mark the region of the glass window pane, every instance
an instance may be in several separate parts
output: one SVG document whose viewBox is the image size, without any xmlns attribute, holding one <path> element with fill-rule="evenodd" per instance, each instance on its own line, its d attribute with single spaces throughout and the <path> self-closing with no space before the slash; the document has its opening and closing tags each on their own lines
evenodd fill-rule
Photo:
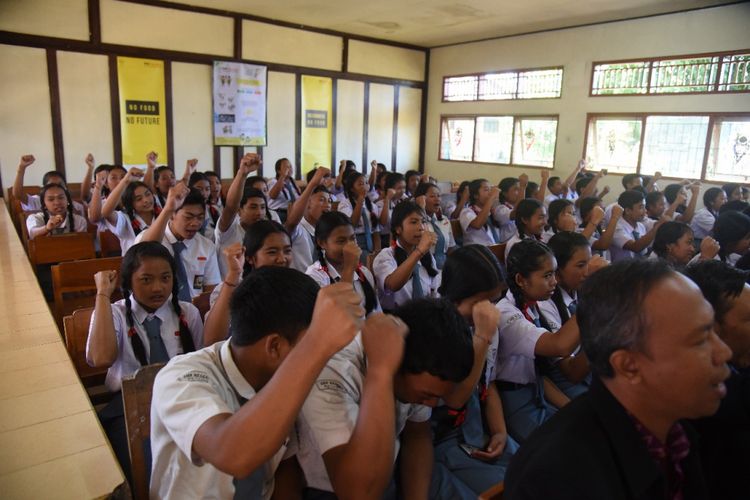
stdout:
<svg viewBox="0 0 750 500">
<path fill-rule="evenodd" d="M 477 117 L 475 140 L 475 161 L 506 164 L 510 163 L 510 158 L 512 143 L 514 121 L 512 116 L 501 116 L 497 117 Z"/>
<path fill-rule="evenodd" d="M 750 54 L 744 54 L 740 55 L 724 56 L 718 89 L 720 91 L 746 91 L 750 90 Z"/>
<path fill-rule="evenodd" d="M 590 122 L 588 131 L 586 155 L 596 170 L 605 168 L 612 172 L 631 173 L 636 171 L 640 144 L 641 126 L 641 119 L 595 119 Z"/>
<path fill-rule="evenodd" d="M 478 76 L 464 76 L 462 77 L 449 77 L 444 79 L 443 99 L 446 101 L 473 101 L 477 99 L 477 86 Z"/>
<path fill-rule="evenodd" d="M 623 63 L 613 64 L 599 64 L 594 66 L 594 72 L 592 86 L 592 95 L 601 95 L 638 94 L 646 94 L 648 89 L 649 69 L 649 62 L 646 61 L 642 62 Z"/>
<path fill-rule="evenodd" d="M 471 161 L 474 136 L 474 118 L 447 118 L 442 121 L 440 159 L 445 160 Z"/>
<path fill-rule="evenodd" d="M 556 139 L 557 119 L 539 119 L 521 118 L 516 120 L 513 147 L 513 164 L 539 166 L 553 168 Z"/>
<path fill-rule="evenodd" d="M 518 76 L 514 71 L 510 73 L 487 74 L 481 76 L 479 80 L 479 100 L 491 100 L 516 99 L 516 91 Z"/>
<path fill-rule="evenodd" d="M 651 116 L 646 119 L 646 126 L 641 164 L 641 174 L 652 175 L 658 170 L 666 177 L 700 179 L 709 119 L 707 116 Z"/>
<path fill-rule="evenodd" d="M 540 70 L 523 72 L 519 74 L 518 95 L 518 99 L 535 98 L 555 98 L 560 97 L 561 92 L 563 69 L 552 69 L 550 70 Z"/>
<path fill-rule="evenodd" d="M 750 118 L 744 121 L 727 119 L 729 120 L 717 120 L 713 127 L 706 175 L 706 179 L 712 181 L 746 183 L 750 182 Z"/>
<path fill-rule="evenodd" d="M 708 57 L 704 58 L 681 59 L 654 61 L 650 86 L 650 93 L 675 93 L 706 92 L 711 90 L 716 79 L 719 57 Z"/>
</svg>

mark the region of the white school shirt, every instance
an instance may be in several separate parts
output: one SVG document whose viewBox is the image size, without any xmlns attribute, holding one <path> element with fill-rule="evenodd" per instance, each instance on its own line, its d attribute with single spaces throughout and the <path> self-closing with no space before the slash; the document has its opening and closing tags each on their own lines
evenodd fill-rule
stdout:
<svg viewBox="0 0 750 500">
<path fill-rule="evenodd" d="M 641 238 L 644 237 L 647 231 L 643 223 L 637 221 L 635 226 L 630 225 L 624 218 L 618 220 L 610 249 L 611 258 L 613 263 L 619 260 L 640 257 L 635 253 L 623 248 L 624 244 L 630 241 L 634 241 L 633 231 L 638 231 Z M 645 257 L 645 248 L 642 253 Z"/>
<path fill-rule="evenodd" d="M 507 263 L 508 256 L 511 249 L 515 244 L 523 240 L 523 239 L 527 239 L 527 237 L 522 237 L 517 233 L 516 232 L 506 243 L 505 252 L 504 257 L 505 255 L 505 260 Z"/>
<path fill-rule="evenodd" d="M 199 296 L 203 291 L 203 287 L 219 284 L 221 280 L 215 244 L 198 232 L 192 239 L 181 240 L 187 248 L 181 253 L 181 259 L 185 268 L 189 288 L 192 298 Z M 161 243 L 174 257 L 174 250 L 172 246 L 178 240 L 171 230 L 170 223 L 168 223 Z M 145 233 L 143 230 L 135 239 L 135 243 L 141 242 Z"/>
<path fill-rule="evenodd" d="M 391 236 L 391 220 L 393 211 L 397 204 L 408 199 L 404 194 L 400 199 L 392 199 L 390 203 L 389 215 L 387 220 L 385 224 L 380 224 L 380 233 L 386 235 Z M 382 212 L 385 203 L 385 199 L 382 199 L 376 203 L 374 207 L 373 207 L 377 217 L 379 217 Z"/>
<path fill-rule="evenodd" d="M 241 374 L 231 354 L 229 341 L 220 341 L 204 349 L 172 359 L 157 375 L 154 384 L 151 411 L 151 434 L 152 464 L 150 491 L 150 498 L 182 500 L 189 498 L 232 499 L 235 492 L 232 476 L 222 472 L 193 453 L 193 441 L 198 429 L 208 420 L 216 415 L 236 413 L 241 408 L 240 397 L 249 400 L 256 396 L 256 391 Z M 262 498 L 269 499 L 274 490 L 274 473 L 280 462 L 296 453 L 296 440 L 293 431 L 288 441 L 283 444 L 271 459 L 262 466 L 264 471 Z"/>
<path fill-rule="evenodd" d="M 713 212 L 706 207 L 705 207 L 697 211 L 696 211 L 690 223 L 690 226 L 693 232 L 695 239 L 701 240 L 713 234 L 713 228 L 715 224 L 716 217 Z"/>
<path fill-rule="evenodd" d="M 511 239 L 515 235 L 517 234 L 517 228 L 514 219 L 509 218 L 513 209 L 514 208 L 503 203 L 500 203 L 492 212 L 492 216 L 499 226 L 499 235 L 500 243 L 504 243 Z"/>
<path fill-rule="evenodd" d="M 117 357 L 114 363 L 108 369 L 105 381 L 105 385 L 110 392 L 116 392 L 121 390 L 121 382 L 123 378 L 134 374 L 141 366 L 133 351 L 126 319 L 126 309 L 125 300 L 123 299 L 111 304 L 114 329 L 117 345 Z M 172 306 L 172 299 L 171 294 L 163 305 L 153 313 L 147 312 L 132 296 L 130 300 L 134 329 L 144 345 L 147 361 L 150 355 L 150 342 L 147 334 L 143 326 L 144 321 L 155 316 L 161 320 L 161 337 L 167 352 L 170 358 L 183 353 L 182 346 L 179 336 L 180 329 L 179 319 Z M 200 349 L 203 344 L 203 324 L 198 310 L 192 303 L 180 301 L 180 306 L 189 329 L 196 349 Z M 86 347 L 87 359 L 90 351 L 91 334 L 95 317 L 95 312 L 91 319 Z"/>
<path fill-rule="evenodd" d="M 119 239 L 121 248 L 121 254 L 124 256 L 128 249 L 135 244 L 136 237 L 132 223 L 128 215 L 121 211 L 115 211 L 116 221 L 114 225 L 105 218 L 102 219 L 105 229 L 110 231 Z M 136 213 L 135 218 L 141 226 L 141 232 L 145 231 L 150 226 Z"/>
<path fill-rule="evenodd" d="M 553 333 L 558 331 L 562 327 L 563 322 L 556 305 L 551 298 L 544 301 L 539 301 L 538 304 L 539 309 L 547 321 Z M 565 306 L 568 307 L 577 298 L 571 296 L 568 292 L 561 288 L 560 289 Z"/>
<path fill-rule="evenodd" d="M 329 271 L 324 270 L 319 260 L 317 260 L 306 269 L 306 274 L 314 279 L 318 284 L 322 288 L 334 283 L 340 281 L 341 277 L 338 271 L 330 263 L 327 267 Z M 363 275 L 370 285 L 375 293 L 376 303 L 370 314 L 382 311 L 377 300 L 377 294 L 374 277 L 367 267 L 361 266 L 361 270 Z M 353 276 L 353 289 L 357 292 L 361 299 L 361 307 L 365 308 L 365 295 L 363 286 L 356 271 Z"/>
<path fill-rule="evenodd" d="M 391 291 L 385 287 L 385 279 L 398 268 L 394 254 L 394 247 L 389 247 L 378 253 L 373 262 L 373 271 L 377 284 L 379 302 L 384 309 L 388 310 L 392 310 L 412 299 L 412 287 L 411 276 L 401 289 L 397 291 Z M 441 277 L 440 270 L 435 277 L 430 277 L 426 269 L 420 263 L 419 276 L 423 291 L 426 297 L 432 297 L 437 296 L 437 289 L 439 288 Z M 436 269 L 434 258 L 430 255 L 433 267 Z"/>
<path fill-rule="evenodd" d="M 612 211 L 614 206 L 618 204 L 617 202 L 614 202 L 606 206 L 605 210 L 605 214 L 601 224 L 602 227 L 608 227 L 611 217 Z"/>
<path fill-rule="evenodd" d="M 33 239 L 35 237 L 31 234 L 31 230 L 37 228 L 46 226 L 43 213 L 36 213 L 28 216 L 26 220 L 27 229 L 29 233 L 29 239 Z M 88 227 L 88 223 L 86 219 L 74 213 L 73 216 L 73 232 L 86 232 Z M 62 224 L 52 231 L 49 235 L 69 234 L 68 229 L 68 218 L 66 214 Z"/>
<path fill-rule="evenodd" d="M 268 208 L 275 210 L 287 210 L 290 202 L 295 201 L 298 197 L 295 187 L 291 185 L 294 181 L 288 179 L 284 182 L 287 184 L 280 192 L 276 199 L 271 198 L 269 194 L 267 198 Z M 268 192 L 270 192 L 279 179 L 274 178 L 268 182 Z M 289 189 L 292 193 L 291 198 L 289 196 Z"/>
<path fill-rule="evenodd" d="M 368 216 L 370 224 L 370 232 L 374 234 L 379 232 L 380 224 L 373 224 L 370 215 L 371 212 L 367 209 L 367 202 L 363 203 L 363 204 L 359 220 L 357 224 L 354 228 L 355 234 L 361 235 L 365 235 L 365 230 L 363 218 Z M 353 212 L 353 207 L 349 199 L 343 196 L 336 210 L 346 215 L 351 219 Z M 373 204 L 372 207 L 373 208 L 372 213 L 376 218 L 379 217 L 380 211 L 377 204 Z"/>
<path fill-rule="evenodd" d="M 333 491 L 321 455 L 331 449 L 348 443 L 357 422 L 366 369 L 366 359 L 360 334 L 349 345 L 334 355 L 322 370 L 303 405 L 302 414 L 307 426 L 301 426 L 300 430 L 309 429 L 311 436 L 300 436 L 300 464 L 308 480 L 314 479 L 308 486 L 327 491 Z M 396 417 L 394 463 L 399 451 L 400 443 L 398 436 L 403 430 L 407 422 L 427 422 L 431 415 L 431 408 L 422 405 L 405 403 L 395 400 Z M 303 453 L 302 443 L 314 443 L 318 453 Z"/>
<path fill-rule="evenodd" d="M 27 199 L 26 203 L 21 203 L 22 210 L 27 211 L 31 211 L 42 210 L 42 204 L 41 200 L 40 195 L 27 195 Z M 74 214 L 86 217 L 86 212 L 83 205 L 79 202 L 75 200 L 72 200 Z"/>
<path fill-rule="evenodd" d="M 299 224 L 295 228 L 291 236 L 293 258 L 292 267 L 301 272 L 305 272 L 310 265 L 317 259 L 316 250 L 316 246 L 314 238 L 315 228 L 303 217 Z"/>
<path fill-rule="evenodd" d="M 451 248 L 455 247 L 456 243 L 453 235 L 451 223 L 448 217 L 444 215 L 440 221 L 434 213 L 432 216 L 427 216 L 431 219 L 424 224 L 427 231 L 434 232 L 434 224 L 436 225 L 442 234 L 445 240 L 445 246 L 444 251 L 447 252 Z M 430 250 L 433 256 L 435 252 L 437 243 L 434 243 Z"/>
<path fill-rule="evenodd" d="M 463 245 L 478 244 L 488 246 L 496 243 L 493 237 L 492 232 L 489 227 L 490 221 L 488 221 L 483 227 L 476 229 L 470 226 L 471 222 L 477 218 L 477 214 L 472 207 L 467 207 L 462 210 L 459 216 L 460 225 L 461 225 L 463 233 Z"/>
<path fill-rule="evenodd" d="M 536 381 L 535 358 L 535 346 L 539 339 L 547 330 L 537 326 L 526 318 L 521 310 L 517 307 L 512 294 L 508 293 L 496 306 L 501 313 L 495 364 L 493 378 L 499 380 L 520 384 L 528 384 Z M 536 317 L 535 312 L 531 312 L 532 317 Z"/>
</svg>

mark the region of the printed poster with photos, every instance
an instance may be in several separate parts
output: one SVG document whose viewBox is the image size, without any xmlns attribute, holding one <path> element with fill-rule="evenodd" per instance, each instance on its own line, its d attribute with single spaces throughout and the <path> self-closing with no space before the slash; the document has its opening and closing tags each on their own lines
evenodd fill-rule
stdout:
<svg viewBox="0 0 750 500">
<path fill-rule="evenodd" d="M 266 146 L 266 113 L 267 67 L 255 65 L 220 61 L 215 61 L 213 68 L 213 102 L 214 146 Z"/>
</svg>

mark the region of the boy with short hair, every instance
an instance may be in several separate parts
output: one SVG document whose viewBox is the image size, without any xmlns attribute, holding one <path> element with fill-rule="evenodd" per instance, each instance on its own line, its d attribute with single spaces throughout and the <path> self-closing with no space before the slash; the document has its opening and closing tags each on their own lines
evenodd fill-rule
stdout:
<svg viewBox="0 0 750 500">
<path fill-rule="evenodd" d="M 340 498 L 381 498 L 388 487 L 387 498 L 395 494 L 391 481 L 395 458 L 399 454 L 401 497 L 406 498 L 457 498 L 456 489 L 445 476 L 432 479 L 433 449 L 429 418 L 433 407 L 471 372 L 473 361 L 473 347 L 469 328 L 452 303 L 444 299 L 419 299 L 407 303 L 396 310 L 395 314 L 408 326 L 409 334 L 404 342 L 396 330 L 383 335 L 382 326 L 394 320 L 378 314 L 376 335 L 368 334 L 367 326 L 362 337 L 334 356 L 321 373 L 303 407 L 303 417 L 310 430 L 308 441 L 318 452 L 300 461 L 310 486 L 324 492 L 331 492 Z"/>
<path fill-rule="evenodd" d="M 334 284 L 321 291 L 312 278 L 292 269 L 269 266 L 256 270 L 237 287 L 231 302 L 231 338 L 190 354 L 174 358 L 157 376 L 154 384 L 151 415 L 151 438 L 153 457 L 150 494 L 153 498 L 170 499 L 197 498 L 231 498 L 235 496 L 269 499 L 274 489 L 274 473 L 281 460 L 294 452 L 293 442 L 287 447 L 289 435 L 300 408 L 314 381 L 330 356 L 349 343 L 361 327 L 363 314 L 359 297 L 349 284 Z"/>
<path fill-rule="evenodd" d="M 610 250 L 613 263 L 620 260 L 645 256 L 645 251 L 652 243 L 658 228 L 668 219 L 663 215 L 648 231 L 642 221 L 646 215 L 643 192 L 635 190 L 629 190 L 622 193 L 618 199 L 618 203 L 623 209 L 622 218 L 618 221 Z"/>
</svg>

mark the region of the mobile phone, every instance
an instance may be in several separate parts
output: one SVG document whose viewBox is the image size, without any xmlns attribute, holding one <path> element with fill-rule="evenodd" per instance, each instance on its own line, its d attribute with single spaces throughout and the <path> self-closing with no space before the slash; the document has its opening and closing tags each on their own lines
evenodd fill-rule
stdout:
<svg viewBox="0 0 750 500">
<path fill-rule="evenodd" d="M 469 457 L 473 456 L 473 453 L 477 451 L 481 451 L 481 449 L 477 447 L 468 444 L 462 443 L 460 443 L 459 446 Z"/>
</svg>

